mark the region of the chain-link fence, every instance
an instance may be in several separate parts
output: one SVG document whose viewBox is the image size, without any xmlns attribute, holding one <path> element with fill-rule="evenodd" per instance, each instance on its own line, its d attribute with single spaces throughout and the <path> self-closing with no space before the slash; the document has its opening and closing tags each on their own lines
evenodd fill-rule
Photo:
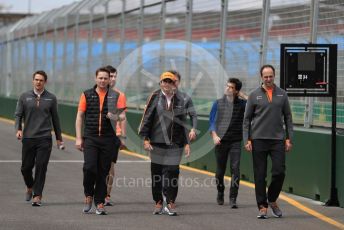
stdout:
<svg viewBox="0 0 344 230">
<path fill-rule="evenodd" d="M 31 75 L 35 70 L 42 69 L 48 73 L 48 89 L 55 93 L 62 103 L 77 103 L 81 92 L 94 84 L 94 72 L 98 67 L 109 64 L 119 68 L 119 79 L 117 87 L 126 93 L 130 107 L 138 109 L 142 108 L 149 93 L 158 86 L 158 77 L 163 70 L 176 69 L 182 74 L 181 88 L 191 95 L 200 114 L 209 114 L 211 102 L 222 94 L 225 80 L 229 77 L 238 77 L 244 82 L 243 91 L 248 92 L 259 85 L 259 67 L 264 63 L 274 64 L 277 71 L 277 85 L 279 81 L 280 43 L 323 43 L 338 44 L 337 119 L 339 127 L 344 127 L 344 6 L 343 0 L 238 0 L 234 1 L 224 0 L 130 0 L 85 0 L 24 19 L 11 26 L 0 29 L 0 95 L 8 97 L 15 97 L 31 87 Z M 292 97 L 291 101 L 295 123 L 320 126 L 331 126 L 331 98 L 298 98 Z M 226 71 L 220 71 L 214 60 Z"/>
</svg>

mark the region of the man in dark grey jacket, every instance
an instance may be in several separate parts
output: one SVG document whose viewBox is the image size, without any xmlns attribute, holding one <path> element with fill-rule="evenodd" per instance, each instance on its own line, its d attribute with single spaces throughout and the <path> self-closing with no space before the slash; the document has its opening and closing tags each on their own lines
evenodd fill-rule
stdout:
<svg viewBox="0 0 344 230">
<path fill-rule="evenodd" d="M 57 101 L 56 97 L 45 89 L 45 85 L 47 81 L 47 74 L 43 71 L 36 71 L 33 75 L 33 89 L 22 94 L 18 100 L 15 115 L 15 126 L 17 139 L 22 140 L 22 162 L 21 171 L 27 188 L 26 195 L 26 201 L 30 201 L 33 196 L 32 206 L 40 206 L 46 175 L 47 168 L 52 148 L 52 137 L 51 133 L 53 124 L 56 137 L 58 148 L 62 147 L 62 140 L 61 131 L 57 109 Z M 32 170 L 35 166 L 35 177 L 32 176 Z M 24 131 L 22 128 L 22 123 L 24 120 Z"/>
<path fill-rule="evenodd" d="M 247 103 L 245 111 L 243 127 L 243 137 L 246 150 L 252 152 L 254 172 L 256 200 L 259 211 L 257 218 L 266 219 L 268 205 L 272 210 L 272 214 L 276 217 L 281 217 L 282 213 L 276 202 L 282 188 L 285 176 L 285 152 L 291 150 L 292 146 L 293 127 L 292 122 L 292 116 L 287 93 L 282 89 L 278 87 L 274 84 L 275 74 L 275 70 L 273 66 L 269 65 L 263 65 L 260 70 L 261 79 L 263 84 L 252 92 L 250 94 Z M 267 158 L 270 155 L 272 163 L 272 176 L 271 183 L 268 188 L 268 194 L 266 190 Z M 283 125 L 287 128 L 284 130 Z"/>
<path fill-rule="evenodd" d="M 177 215 L 175 208 L 175 202 L 178 191 L 179 166 L 184 149 L 186 157 L 190 155 L 189 136 L 186 126 L 188 112 L 184 97 L 177 95 L 175 82 L 177 77 L 171 72 L 164 72 L 160 78 L 160 90 L 155 91 L 149 98 L 142 119 L 139 129 L 139 134 L 144 140 L 144 149 L 150 152 L 151 162 L 152 190 L 153 199 L 155 202 L 155 207 L 153 214 L 158 215 L 164 212 L 171 216 Z M 166 199 L 167 205 L 163 208 L 163 191 L 166 192 Z"/>
</svg>

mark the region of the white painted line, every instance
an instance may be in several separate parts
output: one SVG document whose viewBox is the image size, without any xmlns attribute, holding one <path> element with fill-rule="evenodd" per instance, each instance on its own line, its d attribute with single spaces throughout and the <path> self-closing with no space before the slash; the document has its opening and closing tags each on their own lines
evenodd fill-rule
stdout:
<svg viewBox="0 0 344 230">
<path fill-rule="evenodd" d="M 84 161 L 82 160 L 50 160 L 49 163 L 84 163 Z M 150 163 L 150 161 L 142 160 L 118 160 L 117 163 Z M 0 163 L 22 163 L 22 161 L 20 160 L 0 160 Z"/>
</svg>

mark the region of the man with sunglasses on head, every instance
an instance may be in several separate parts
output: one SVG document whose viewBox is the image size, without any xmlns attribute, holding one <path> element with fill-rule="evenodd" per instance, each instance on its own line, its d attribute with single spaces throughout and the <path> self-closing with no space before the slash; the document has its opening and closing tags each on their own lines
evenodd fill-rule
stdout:
<svg viewBox="0 0 344 230">
<path fill-rule="evenodd" d="M 15 115 L 15 122 L 16 136 L 18 140 L 22 140 L 22 161 L 21 170 L 27 189 L 25 196 L 26 201 L 33 199 L 32 206 L 41 206 L 42 195 L 46 177 L 47 168 L 52 148 L 52 137 L 51 132 L 53 124 L 58 148 L 61 148 L 62 144 L 61 128 L 57 111 L 57 101 L 56 96 L 46 90 L 45 85 L 47 81 L 47 75 L 44 71 L 40 70 L 33 73 L 33 89 L 22 94 L 18 100 Z M 32 171 L 35 166 L 35 175 L 33 178 Z M 23 130 L 22 122 L 24 122 L 24 128 Z"/>
<path fill-rule="evenodd" d="M 152 195 L 155 202 L 154 215 L 159 215 L 165 213 L 170 216 L 177 215 L 175 204 L 178 191 L 179 165 L 184 151 L 187 158 L 190 154 L 190 150 L 187 126 L 187 111 L 183 99 L 176 96 L 176 76 L 170 72 L 163 72 L 160 77 L 160 89 L 152 93 L 148 99 L 139 129 L 139 134 L 143 139 L 144 149 L 150 153 L 151 161 Z M 163 207 L 163 192 L 165 193 L 167 205 Z"/>
<path fill-rule="evenodd" d="M 194 141 L 195 140 L 197 136 L 196 132 L 197 128 L 197 116 L 196 111 L 193 105 L 193 102 L 190 96 L 186 93 L 179 90 L 179 88 L 181 80 L 181 76 L 179 72 L 175 70 L 168 70 L 168 72 L 170 72 L 174 74 L 176 78 L 175 84 L 176 88 L 175 95 L 184 101 L 185 108 L 187 109 L 187 113 L 190 119 L 191 125 L 190 132 L 189 130 L 188 136 L 190 141 Z"/>
</svg>

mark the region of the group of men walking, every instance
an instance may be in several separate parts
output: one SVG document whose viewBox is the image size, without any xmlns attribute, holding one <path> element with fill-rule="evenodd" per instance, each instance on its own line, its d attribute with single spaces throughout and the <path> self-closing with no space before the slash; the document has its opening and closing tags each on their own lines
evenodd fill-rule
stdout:
<svg viewBox="0 0 344 230">
<path fill-rule="evenodd" d="M 225 186 L 224 179 L 228 158 L 230 162 L 230 171 L 232 176 L 229 197 L 230 208 L 238 208 L 237 200 L 240 178 L 241 141 L 248 152 L 252 151 L 258 218 L 266 219 L 269 205 L 274 216 L 281 217 L 282 213 L 276 202 L 282 187 L 285 175 L 285 152 L 292 148 L 292 136 L 293 132 L 291 110 L 286 92 L 274 84 L 275 70 L 272 65 L 263 65 L 260 70 L 262 84 L 247 96 L 241 92 L 242 82 L 236 78 L 230 78 L 226 83 L 224 96 L 213 103 L 209 118 L 209 130 L 215 146 L 217 194 L 216 198 L 218 205 L 223 205 Z M 95 76 L 95 86 L 81 93 L 76 120 L 76 148 L 84 152 L 83 183 L 85 198 L 83 213 L 90 213 L 94 202 L 97 215 L 106 215 L 105 205 L 113 205 L 110 196 L 114 174 L 114 168 L 120 146 L 125 146 L 126 132 L 126 96 L 115 87 L 117 72 L 111 65 L 97 69 Z M 176 202 L 178 191 L 179 165 L 183 156 L 187 157 L 191 154 L 190 143 L 196 139 L 197 117 L 191 97 L 178 89 L 181 77 L 177 71 L 170 70 L 161 74 L 159 84 L 160 88 L 152 93 L 148 98 L 139 128 L 139 135 L 143 138 L 143 148 L 150 153 L 151 163 L 152 194 L 155 204 L 152 214 L 159 215 L 164 213 L 172 216 L 177 215 Z M 51 130 L 53 125 L 58 146 L 63 144 L 57 110 L 57 98 L 45 89 L 47 78 L 45 71 L 38 71 L 33 74 L 33 89 L 20 96 L 15 113 L 17 138 L 22 140 L 22 164 L 21 169 L 27 189 L 26 200 L 31 201 L 33 206 L 40 206 L 47 168 L 52 146 Z M 272 161 L 272 180 L 266 193 L 267 156 L 270 156 Z M 31 171 L 35 166 L 34 178 Z M 24 131 L 21 127 L 24 120 Z"/>
</svg>

